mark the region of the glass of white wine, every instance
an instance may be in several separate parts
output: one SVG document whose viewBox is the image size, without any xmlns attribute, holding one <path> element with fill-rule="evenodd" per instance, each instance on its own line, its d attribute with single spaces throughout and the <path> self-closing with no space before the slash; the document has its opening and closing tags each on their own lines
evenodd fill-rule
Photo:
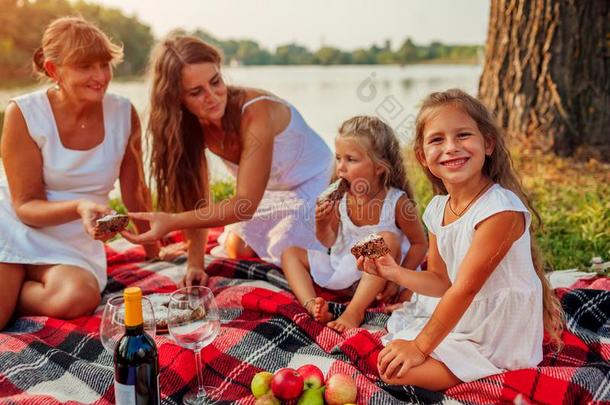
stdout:
<svg viewBox="0 0 610 405">
<path fill-rule="evenodd" d="M 193 350 L 195 354 L 198 383 L 198 389 L 185 395 L 182 401 L 186 404 L 216 404 L 214 397 L 215 390 L 211 387 L 205 387 L 203 379 L 203 366 L 201 350 L 212 342 L 220 331 L 220 315 L 212 292 L 209 288 L 201 286 L 194 286 L 180 289 L 171 294 L 168 306 L 168 330 L 173 339 L 181 346 Z"/>
</svg>

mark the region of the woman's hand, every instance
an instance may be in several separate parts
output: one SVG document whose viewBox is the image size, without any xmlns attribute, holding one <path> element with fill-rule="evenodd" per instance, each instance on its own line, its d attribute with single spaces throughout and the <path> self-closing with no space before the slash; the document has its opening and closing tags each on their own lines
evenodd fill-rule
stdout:
<svg viewBox="0 0 610 405">
<path fill-rule="evenodd" d="M 394 283 L 397 275 L 401 268 L 396 262 L 389 252 L 385 256 L 375 259 L 366 258 L 361 256 L 357 261 L 358 268 L 363 271 L 368 273 L 385 279 Z"/>
<path fill-rule="evenodd" d="M 328 201 L 323 201 L 322 203 L 316 204 L 315 211 L 315 218 L 317 226 L 322 225 L 326 225 L 331 221 L 332 215 L 336 215 L 339 202 L 337 201 L 332 202 Z"/>
<path fill-rule="evenodd" d="M 186 273 L 184 277 L 181 281 L 179 287 L 190 287 L 194 285 L 206 286 L 209 278 L 203 267 L 199 266 L 195 266 L 189 265 L 187 268 Z"/>
<path fill-rule="evenodd" d="M 409 369 L 421 365 L 426 360 L 427 356 L 419 350 L 414 341 L 398 339 L 389 343 L 379 354 L 377 364 L 380 375 L 383 379 L 388 380 L 395 377 L 401 379 Z"/>
<path fill-rule="evenodd" d="M 82 200 L 78 202 L 76 210 L 82 220 L 85 231 L 87 233 L 96 240 L 105 241 L 113 237 L 117 233 L 110 233 L 100 234 L 96 232 L 96 220 L 105 215 L 110 214 L 113 212 L 109 207 L 86 200 Z"/>
<path fill-rule="evenodd" d="M 127 230 L 121 231 L 121 235 L 131 242 L 137 244 L 144 244 L 159 240 L 165 236 L 169 232 L 174 229 L 173 225 L 174 221 L 172 215 L 164 212 L 143 212 L 141 213 L 130 213 L 127 215 L 132 219 L 148 221 L 150 226 L 150 230 L 141 234 L 137 235 Z"/>
</svg>

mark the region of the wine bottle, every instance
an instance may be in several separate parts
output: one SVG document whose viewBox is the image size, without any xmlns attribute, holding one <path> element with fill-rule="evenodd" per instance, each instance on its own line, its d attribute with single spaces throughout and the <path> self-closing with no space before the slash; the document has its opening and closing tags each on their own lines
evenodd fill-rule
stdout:
<svg viewBox="0 0 610 405">
<path fill-rule="evenodd" d="M 116 346 L 114 354 L 115 380 L 115 401 L 117 405 L 127 405 L 160 404 L 158 375 L 159 373 L 157 348 L 154 341 L 144 330 L 142 310 L 142 293 L 139 287 L 129 287 L 124 290 L 125 323 L 125 333 L 119 340 Z"/>
</svg>

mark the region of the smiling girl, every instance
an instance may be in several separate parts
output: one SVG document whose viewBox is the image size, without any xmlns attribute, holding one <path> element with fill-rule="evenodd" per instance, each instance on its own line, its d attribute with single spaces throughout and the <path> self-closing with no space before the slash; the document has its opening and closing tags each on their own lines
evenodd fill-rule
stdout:
<svg viewBox="0 0 610 405">
<path fill-rule="evenodd" d="M 430 247 L 427 272 L 415 272 L 400 267 L 389 254 L 379 259 L 358 262 L 365 271 L 409 288 L 420 295 L 414 301 L 403 304 L 403 308 L 394 312 L 387 323 L 388 335 L 384 337 L 385 348 L 379 353 L 378 368 L 383 381 L 391 384 L 414 385 L 433 390 L 442 390 L 464 381 L 471 381 L 508 370 L 535 367 L 542 359 L 543 333 L 545 329 L 554 343 L 558 344 L 562 325 L 561 308 L 545 277 L 534 247 L 531 231 L 532 213 L 538 217 L 515 174 L 504 138 L 492 115 L 480 101 L 456 89 L 429 95 L 424 101 L 416 121 L 415 153 L 437 193 L 426 208 L 423 218 L 429 232 Z"/>
</svg>

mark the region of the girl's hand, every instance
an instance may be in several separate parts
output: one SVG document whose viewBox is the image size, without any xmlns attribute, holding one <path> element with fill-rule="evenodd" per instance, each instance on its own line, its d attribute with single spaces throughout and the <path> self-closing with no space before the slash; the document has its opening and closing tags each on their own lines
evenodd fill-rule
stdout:
<svg viewBox="0 0 610 405">
<path fill-rule="evenodd" d="M 409 369 L 420 365 L 426 360 L 427 356 L 419 350 L 414 341 L 398 339 L 389 343 L 379 354 L 377 364 L 380 375 L 386 380 L 396 377 L 397 378 L 402 378 Z"/>
<path fill-rule="evenodd" d="M 376 259 L 364 258 L 362 264 L 361 263 L 362 270 L 370 274 L 386 279 L 386 280 L 394 282 L 396 279 L 397 273 L 401 270 L 400 266 L 396 262 L 389 252 L 388 254 Z M 358 260 L 360 261 L 360 257 Z"/>
<path fill-rule="evenodd" d="M 319 204 L 316 204 L 315 213 L 315 219 L 317 224 L 325 224 L 329 222 L 333 214 L 337 212 L 339 201 L 329 202 L 331 201 L 325 201 Z"/>
<path fill-rule="evenodd" d="M 173 224 L 173 215 L 163 212 L 144 212 L 142 213 L 130 213 L 128 214 L 131 219 L 149 221 L 150 228 L 147 232 L 137 235 L 127 230 L 121 231 L 121 235 L 131 242 L 137 244 L 144 244 L 159 240 L 165 236 L 169 232 L 174 229 Z"/>
<path fill-rule="evenodd" d="M 76 209 L 81 218 L 85 232 L 92 236 L 95 240 L 105 241 L 113 237 L 117 233 L 97 234 L 95 220 L 113 212 L 109 207 L 92 202 L 88 200 L 81 200 L 77 205 Z"/>
<path fill-rule="evenodd" d="M 179 285 L 181 287 L 190 287 L 194 285 L 206 286 L 209 278 L 203 267 L 197 266 L 188 266 L 184 277 L 181 281 Z"/>
</svg>

